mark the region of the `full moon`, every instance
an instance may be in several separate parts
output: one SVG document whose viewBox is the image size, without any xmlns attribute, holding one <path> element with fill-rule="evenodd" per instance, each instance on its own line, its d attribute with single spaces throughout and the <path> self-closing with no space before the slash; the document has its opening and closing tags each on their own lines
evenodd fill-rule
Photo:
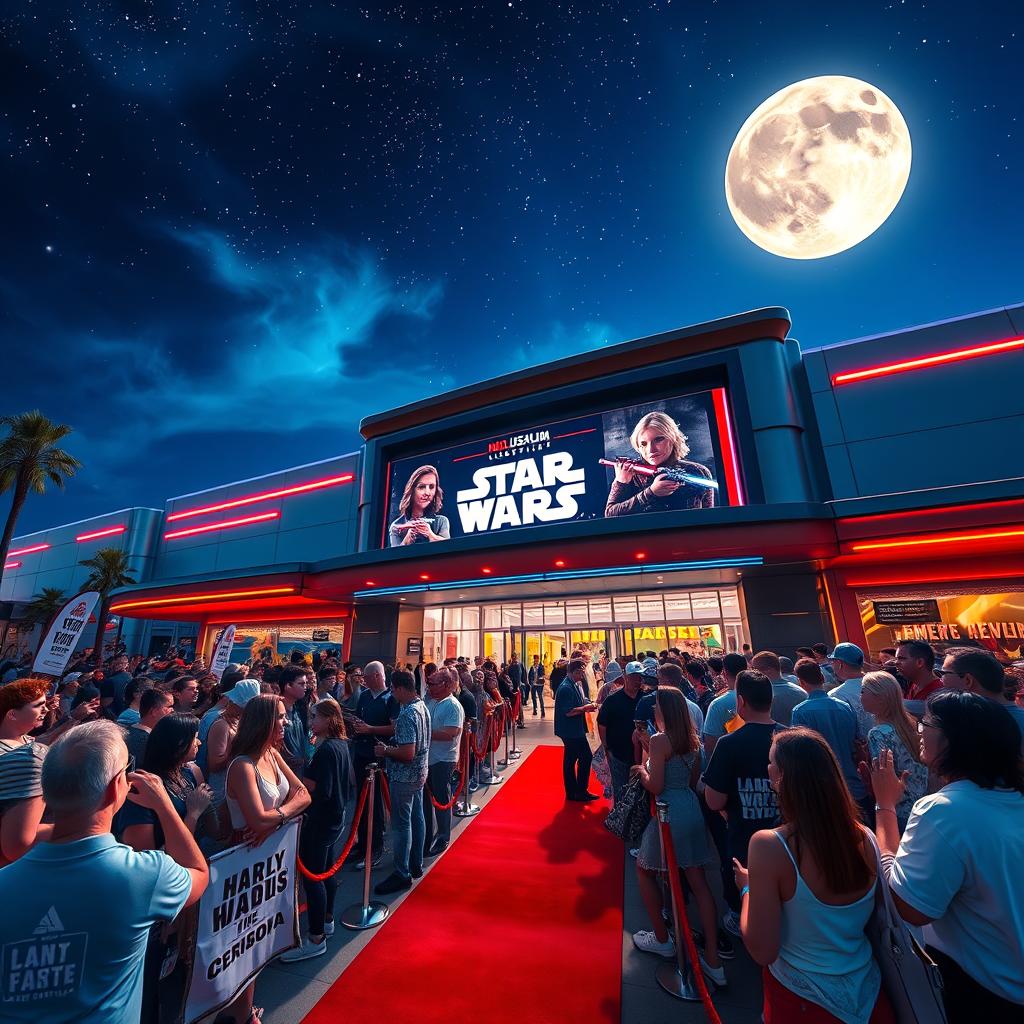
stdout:
<svg viewBox="0 0 1024 1024">
<path fill-rule="evenodd" d="M 792 84 L 771 96 L 752 113 L 738 132 L 727 159 L 725 186 L 729 209 L 740 230 L 758 246 L 778 256 L 794 259 L 815 259 L 834 255 L 859 243 L 876 231 L 892 213 L 906 188 L 911 166 L 911 141 L 906 121 L 892 100 L 877 88 L 855 78 L 825 75 Z"/>
</svg>

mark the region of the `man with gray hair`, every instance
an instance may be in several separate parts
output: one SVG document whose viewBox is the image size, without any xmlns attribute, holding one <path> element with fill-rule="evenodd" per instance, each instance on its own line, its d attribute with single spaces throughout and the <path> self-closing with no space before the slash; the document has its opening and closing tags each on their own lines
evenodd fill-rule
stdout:
<svg viewBox="0 0 1024 1024">
<path fill-rule="evenodd" d="M 42 770 L 43 797 L 56 822 L 50 841 L 37 844 L 20 859 L 0 870 L 0 887 L 4 909 L 4 954 L 0 963 L 0 987 L 4 1022 L 37 1022 L 41 1020 L 102 1020 L 107 1024 L 138 1024 L 142 1008 L 143 965 L 151 927 L 174 919 L 182 909 L 197 902 L 208 884 L 208 867 L 193 838 L 175 810 L 160 778 L 145 772 L 135 772 L 120 730 L 112 721 L 97 721 L 74 728 L 49 748 Z M 127 798 L 155 812 L 165 837 L 165 851 L 136 851 L 117 842 L 111 834 L 112 818 Z"/>
<path fill-rule="evenodd" d="M 357 786 L 361 787 L 366 778 L 367 769 L 370 763 L 379 760 L 374 751 L 375 743 L 394 736 L 395 722 L 399 713 L 399 705 L 386 686 L 384 666 L 380 661 L 372 661 L 365 666 L 363 672 L 364 688 L 360 696 L 352 728 L 353 738 L 352 743 L 353 765 Z M 361 870 L 365 865 L 365 856 L 369 852 L 374 866 L 378 865 L 383 856 L 385 819 L 382 788 L 378 778 L 374 800 L 374 823 L 373 834 L 367 843 L 367 813 L 360 820 L 357 844 L 352 858 L 357 860 L 357 869 Z"/>
</svg>

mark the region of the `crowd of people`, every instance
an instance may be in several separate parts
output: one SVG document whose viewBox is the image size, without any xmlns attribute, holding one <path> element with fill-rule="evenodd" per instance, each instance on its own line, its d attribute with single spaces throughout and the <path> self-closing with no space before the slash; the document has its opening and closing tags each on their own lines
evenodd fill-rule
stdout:
<svg viewBox="0 0 1024 1024">
<path fill-rule="evenodd" d="M 581 752 L 582 720 L 594 711 L 614 800 L 629 800 L 630 779 L 667 805 L 673 846 L 687 896 L 693 898 L 701 926 L 699 969 L 720 988 L 729 984 L 721 960 L 733 957 L 737 938 L 763 970 L 764 1022 L 875 1024 L 896 1020 L 867 931 L 880 886 L 888 886 L 898 911 L 940 973 L 947 1020 L 1024 1021 L 1024 896 L 1017 881 L 1024 854 L 1024 701 L 1019 674 L 979 648 L 947 648 L 940 659 L 927 643 L 911 639 L 883 652 L 877 670 L 869 671 L 863 651 L 853 642 L 799 648 L 796 663 L 769 650 L 703 658 L 672 650 L 607 665 L 603 684 L 591 702 L 581 661 L 572 661 L 555 697 L 555 733 L 563 738 L 566 800 L 588 800 L 589 752 Z M 671 959 L 675 954 L 657 823 L 653 818 L 633 854 L 651 927 L 632 936 L 636 950 Z M 725 911 L 720 928 L 706 870 L 720 870 Z"/>
<path fill-rule="evenodd" d="M 354 805 L 371 766 L 381 766 L 387 781 L 374 786 L 374 815 L 362 814 L 348 861 L 358 870 L 380 867 L 389 827 L 394 870 L 375 886 L 378 896 L 403 892 L 423 873 L 424 860 L 441 855 L 452 839 L 452 807 L 466 721 L 512 705 L 530 684 L 516 656 L 503 666 L 481 658 L 408 666 L 342 663 L 338 651 L 311 656 L 294 650 L 286 663 L 229 664 L 218 681 L 201 659 L 129 657 L 120 651 L 100 666 L 88 657 L 78 658 L 59 680 L 31 676 L 27 663 L 0 665 L 0 896 L 5 908 L 5 938 L 25 939 L 46 930 L 89 934 L 81 950 L 63 949 L 67 962 L 32 972 L 15 959 L 3 966 L 4 1020 L 85 1019 L 156 1022 L 177 1019 L 195 938 L 195 918 L 184 911 L 197 903 L 208 881 L 208 858 L 239 843 L 259 844 L 274 831 L 301 814 L 299 858 L 311 876 L 303 884 L 307 928 L 301 943 L 281 956 L 289 962 L 326 954 L 339 878 L 333 868 L 352 828 Z M 217 1017 L 218 1024 L 259 1022 L 254 979 Z M 53 886 L 52 867 L 58 863 L 76 869 Z M 76 886 L 80 897 L 73 907 L 66 903 Z"/>
<path fill-rule="evenodd" d="M 927 643 L 907 641 L 886 652 L 873 672 L 855 643 L 800 648 L 795 663 L 769 650 L 698 657 L 678 649 L 610 659 L 580 649 L 551 665 L 450 657 L 442 665 L 345 664 L 337 651 L 228 666 L 218 681 L 200 659 L 112 657 L 101 666 L 81 658 L 58 680 L 33 677 L 24 665 L 0 665 L 0 872 L 6 942 L 48 933 L 89 936 L 81 950 L 66 941 L 45 968 L 10 959 L 4 964 L 4 1020 L 99 1018 L 119 1022 L 171 1020 L 179 1008 L 194 939 L 194 907 L 207 884 L 209 857 L 240 842 L 255 843 L 302 815 L 299 854 L 305 869 L 306 927 L 300 944 L 281 956 L 291 962 L 324 955 L 334 930 L 335 865 L 353 826 L 353 811 L 365 779 L 380 766 L 388 783 L 374 785 L 373 814 L 362 814 L 348 861 L 357 871 L 381 867 L 390 830 L 391 871 L 375 885 L 378 896 L 404 892 L 449 845 L 466 723 L 501 707 L 552 720 L 564 748 L 562 781 L 567 802 L 590 803 L 592 766 L 616 803 L 638 788 L 664 802 L 683 887 L 699 922 L 699 968 L 718 988 L 729 985 L 725 966 L 740 941 L 763 970 L 765 1022 L 893 1020 L 865 928 L 883 884 L 941 971 L 948 1019 L 1016 1020 L 1024 1017 L 1024 903 L 1015 881 L 1024 852 L 1024 714 L 1017 677 L 987 651 L 951 648 L 939 659 Z M 657 820 L 652 817 L 632 853 L 651 927 L 633 935 L 636 950 L 667 958 L 676 954 Z M 254 979 L 216 1018 L 218 1024 L 259 1022 Z M 708 871 L 719 873 L 725 914 L 720 917 Z"/>
</svg>

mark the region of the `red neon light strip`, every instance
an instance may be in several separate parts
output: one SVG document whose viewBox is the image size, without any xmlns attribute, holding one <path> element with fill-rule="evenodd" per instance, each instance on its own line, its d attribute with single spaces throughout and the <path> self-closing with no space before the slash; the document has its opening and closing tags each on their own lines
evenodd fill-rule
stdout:
<svg viewBox="0 0 1024 1024">
<path fill-rule="evenodd" d="M 124 533 L 127 527 L 123 525 L 119 525 L 96 531 L 79 535 L 75 538 L 78 543 L 100 538 Z"/>
<path fill-rule="evenodd" d="M 245 597 L 290 594 L 295 592 L 296 588 L 292 586 L 279 587 L 230 592 L 218 592 L 187 595 L 175 597 L 123 602 L 111 606 L 111 611 L 115 611 L 132 608 L 193 603 Z"/>
<path fill-rule="evenodd" d="M 833 386 L 961 361 L 1021 348 L 1024 348 L 1024 336 L 989 344 L 960 349 L 944 353 L 837 374 L 832 377 Z"/>
<path fill-rule="evenodd" d="M 1018 507 L 1024 504 L 1024 499 L 1017 498 L 993 501 L 907 510 L 884 513 L 844 516 L 839 521 L 846 523 L 855 523 L 859 524 L 874 521 L 884 521 L 918 517 L 928 515 L 943 515 L 953 513 L 995 509 L 1014 506 Z"/>
<path fill-rule="evenodd" d="M 897 586 L 909 586 L 924 583 L 943 583 L 953 585 L 961 581 L 995 581 L 1012 578 L 1014 573 L 1004 578 L 993 572 L 972 574 L 956 571 L 948 572 L 933 574 L 920 574 L 907 577 L 887 577 L 871 579 L 850 579 L 845 582 L 848 587 Z"/>
<path fill-rule="evenodd" d="M 990 531 L 979 533 L 961 533 L 922 538 L 907 538 L 887 541 L 851 544 L 851 551 L 855 552 L 910 547 L 927 546 L 972 541 L 995 540 L 1024 536 L 1024 528 Z"/>
<path fill-rule="evenodd" d="M 307 483 L 256 494 L 225 502 L 170 514 L 165 521 L 170 522 L 243 506 L 259 502 L 322 489 L 354 480 L 354 474 L 348 473 L 337 476 L 313 481 Z"/>
<path fill-rule="evenodd" d="M 23 563 L 19 561 L 12 561 L 14 562 L 9 562 L 4 565 L 4 569 L 13 569 L 20 568 Z"/>
<path fill-rule="evenodd" d="M 739 470 L 739 462 L 733 433 L 730 413 L 726 399 L 726 394 L 723 388 L 712 389 L 713 402 L 718 426 L 720 447 L 723 454 L 723 468 L 727 484 L 730 500 L 734 506 L 744 506 L 745 500 Z"/>
<path fill-rule="evenodd" d="M 23 554 L 27 554 L 42 551 L 50 548 L 50 544 L 46 543 L 39 544 L 24 548 L 12 550 L 8 552 L 8 557 Z"/>
<path fill-rule="evenodd" d="M 163 536 L 166 540 L 236 527 L 258 522 L 279 518 L 281 513 L 276 511 L 231 520 L 227 520 L 169 532 Z"/>
</svg>

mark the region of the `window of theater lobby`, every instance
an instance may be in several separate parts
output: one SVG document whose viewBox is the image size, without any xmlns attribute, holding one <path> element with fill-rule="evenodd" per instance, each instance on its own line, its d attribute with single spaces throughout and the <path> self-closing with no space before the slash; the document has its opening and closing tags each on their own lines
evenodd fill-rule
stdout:
<svg viewBox="0 0 1024 1024">
<path fill-rule="evenodd" d="M 929 643 L 940 653 L 949 647 L 964 646 L 979 647 L 990 651 L 1002 659 L 1013 661 L 1024 656 L 1024 592 L 1007 592 L 1004 586 L 971 584 L 971 593 L 964 587 L 929 585 L 928 589 L 912 590 L 908 588 L 858 591 L 857 596 L 870 659 L 877 662 L 883 648 L 895 646 L 901 639 L 920 639 Z M 904 621 L 893 621 L 899 618 L 898 609 L 906 610 Z"/>
<path fill-rule="evenodd" d="M 423 609 L 423 659 L 440 663 L 446 657 L 483 655 L 499 662 L 507 661 L 514 649 L 527 664 L 539 653 L 548 667 L 580 646 L 590 651 L 595 660 L 604 652 L 612 657 L 674 646 L 702 656 L 740 649 L 747 636 L 735 587 L 651 594 L 623 594 L 472 605 L 466 604 Z"/>
</svg>

